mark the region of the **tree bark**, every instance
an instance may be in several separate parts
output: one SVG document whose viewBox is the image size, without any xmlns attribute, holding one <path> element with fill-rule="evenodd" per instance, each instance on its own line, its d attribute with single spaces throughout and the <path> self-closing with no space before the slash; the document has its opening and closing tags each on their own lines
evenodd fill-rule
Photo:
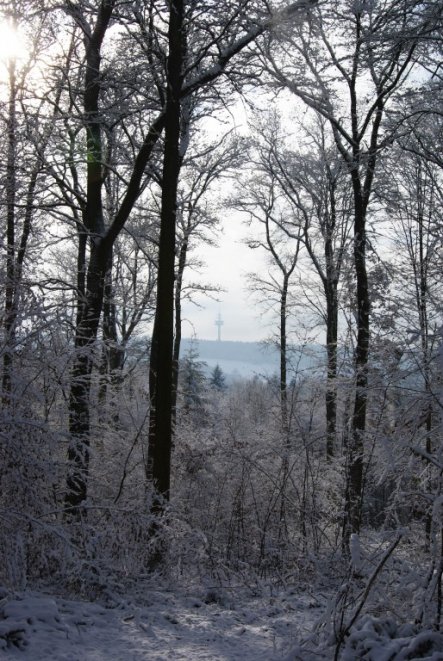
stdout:
<svg viewBox="0 0 443 661">
<path fill-rule="evenodd" d="M 337 366 L 338 316 L 338 308 L 337 291 L 336 286 L 332 285 L 328 287 L 328 292 L 326 296 L 326 304 L 327 308 L 326 317 L 327 378 L 327 382 L 325 398 L 326 412 L 326 454 L 329 459 L 333 457 L 334 453 L 336 438 L 336 421 L 337 415 L 336 392 Z"/>
<path fill-rule="evenodd" d="M 181 328 L 182 321 L 181 312 L 181 299 L 184 271 L 186 266 L 188 245 L 188 237 L 185 233 L 179 254 L 175 287 L 175 331 L 173 353 L 172 393 L 172 431 L 174 434 L 177 414 L 177 398 L 178 388 L 179 366 L 181 338 L 182 331 Z"/>
<path fill-rule="evenodd" d="M 170 492 L 170 476 L 172 437 L 172 401 L 174 305 L 175 240 L 176 230 L 177 190 L 181 164 L 180 151 L 180 98 L 182 86 L 185 51 L 184 16 L 184 0 L 172 0 L 171 5 L 168 34 L 169 52 L 167 67 L 167 94 L 164 129 L 165 135 L 162 192 L 161 225 L 160 229 L 156 311 L 152 339 L 150 362 L 150 396 L 151 406 L 149 424 L 148 464 L 147 468 L 148 476 L 152 481 L 158 496 L 154 499 L 153 513 L 157 514 L 163 511 L 164 502 L 169 500 Z"/>
<path fill-rule="evenodd" d="M 325 397 L 326 413 L 326 454 L 328 459 L 333 458 L 336 439 L 336 419 L 337 415 L 336 394 L 337 361 L 338 323 L 338 283 L 341 267 L 341 257 L 344 245 L 343 240 L 339 247 L 337 256 L 334 255 L 333 235 L 336 229 L 337 221 L 336 196 L 337 183 L 328 164 L 327 169 L 327 187 L 325 211 L 324 238 L 324 247 L 326 278 L 324 285 L 326 301 L 326 334 L 327 356 L 327 385 Z"/>
<path fill-rule="evenodd" d="M 356 203 L 354 241 L 354 261 L 357 284 L 356 304 L 357 328 L 357 339 L 355 353 L 356 378 L 354 403 L 352 419 L 352 437 L 350 441 L 348 460 L 348 468 L 344 531 L 343 535 L 344 545 L 347 547 L 351 533 L 358 533 L 360 529 L 363 482 L 364 436 L 366 427 L 368 372 L 370 305 L 366 264 L 366 237 L 365 216 L 360 199 L 356 197 Z"/>
<path fill-rule="evenodd" d="M 289 430 L 288 409 L 287 376 L 287 304 L 288 290 L 290 274 L 285 271 L 283 282 L 280 301 L 280 399 L 281 409 L 282 429 L 284 437 L 285 453 L 287 454 L 289 447 Z"/>
<path fill-rule="evenodd" d="M 15 333 L 15 322 L 16 318 L 15 303 L 16 295 L 15 268 L 16 198 L 17 188 L 16 165 L 17 131 L 16 120 L 17 110 L 16 106 L 17 102 L 16 61 L 10 60 L 8 67 L 9 96 L 8 105 L 7 132 L 6 196 L 6 271 L 4 317 L 4 329 L 5 335 L 3 361 L 2 388 L 2 401 L 5 408 L 11 404 L 12 375 L 12 369 Z"/>
<path fill-rule="evenodd" d="M 104 293 L 105 274 L 112 248 L 112 244 L 105 252 L 101 245 L 104 233 L 104 223 L 102 199 L 103 171 L 102 142 L 102 131 L 99 104 L 101 89 L 100 73 L 101 47 L 112 16 L 114 1 L 107 2 L 103 0 L 100 6 L 95 27 L 91 34 L 86 37 L 86 63 L 84 97 L 85 123 L 87 146 L 87 180 L 86 203 L 83 215 L 83 227 L 79 236 L 77 321 L 75 339 L 75 355 L 71 375 L 71 385 L 69 401 L 69 421 L 70 443 L 68 450 L 68 470 L 66 486 L 65 505 L 67 513 L 77 519 L 80 515 L 80 509 L 87 496 L 87 482 L 89 466 L 90 431 L 90 382 L 93 364 L 93 345 L 97 334 Z M 90 254 L 84 294 L 82 293 L 86 243 L 83 231 L 87 232 L 90 244 Z"/>
</svg>

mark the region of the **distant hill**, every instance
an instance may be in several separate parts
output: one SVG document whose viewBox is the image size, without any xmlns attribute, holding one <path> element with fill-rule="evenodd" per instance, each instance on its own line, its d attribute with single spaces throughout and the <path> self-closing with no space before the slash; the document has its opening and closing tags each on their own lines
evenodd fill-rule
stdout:
<svg viewBox="0 0 443 661">
<path fill-rule="evenodd" d="M 275 347 L 256 342 L 219 341 L 205 340 L 183 339 L 181 343 L 181 358 L 192 349 L 197 352 L 199 360 L 206 363 L 209 369 L 213 369 L 217 363 L 226 375 L 249 378 L 255 375 L 268 376 L 279 373 L 279 352 Z M 293 367 L 293 371 L 304 371 L 320 364 L 324 355 L 324 349 L 319 345 L 310 345 L 302 347 L 292 347 L 290 361 Z"/>
</svg>

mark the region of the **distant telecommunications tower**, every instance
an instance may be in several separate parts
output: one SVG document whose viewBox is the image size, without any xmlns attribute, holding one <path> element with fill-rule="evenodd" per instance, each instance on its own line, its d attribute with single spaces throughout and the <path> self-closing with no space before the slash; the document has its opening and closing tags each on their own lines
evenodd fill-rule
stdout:
<svg viewBox="0 0 443 661">
<path fill-rule="evenodd" d="M 221 327 L 223 326 L 224 322 L 221 317 L 221 314 L 219 313 L 217 318 L 215 322 L 215 324 L 218 328 L 218 341 L 221 341 Z"/>
</svg>

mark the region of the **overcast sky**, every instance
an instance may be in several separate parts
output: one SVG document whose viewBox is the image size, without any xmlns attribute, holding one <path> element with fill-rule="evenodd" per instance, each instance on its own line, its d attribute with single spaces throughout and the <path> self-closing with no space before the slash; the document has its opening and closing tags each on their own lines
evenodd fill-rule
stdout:
<svg viewBox="0 0 443 661">
<path fill-rule="evenodd" d="M 201 271 L 200 277 L 188 270 L 185 276 L 186 281 L 198 281 L 213 285 L 218 285 L 225 290 L 218 293 L 219 303 L 206 296 L 195 297 L 201 308 L 184 301 L 183 308 L 182 334 L 186 339 L 195 335 L 199 339 L 217 340 L 216 318 L 220 314 L 224 323 L 221 329 L 221 339 L 233 341 L 261 341 L 267 339 L 278 331 L 278 318 L 263 309 L 247 290 L 247 274 L 252 272 L 265 274 L 268 269 L 265 251 L 252 249 L 244 244 L 245 237 L 263 229 L 256 225 L 249 229 L 246 223 L 247 215 L 221 208 L 220 212 L 221 228 L 218 238 L 218 247 L 201 246 L 192 253 L 207 264 Z M 240 99 L 227 110 L 216 117 L 208 117 L 204 123 L 204 130 L 219 139 L 223 133 L 233 130 L 242 137 L 249 134 L 248 121 L 254 114 Z M 286 104 L 263 93 L 254 92 L 255 111 L 267 112 L 277 102 L 288 128 L 288 137 L 298 131 L 294 118 L 294 111 L 289 97 Z M 225 182 L 224 186 L 231 187 L 230 183 Z M 235 193 L 234 186 L 231 193 Z"/>
<path fill-rule="evenodd" d="M 247 235 L 248 229 L 241 221 L 239 214 L 232 213 L 223 223 L 223 233 L 219 237 L 219 247 L 203 246 L 195 253 L 205 261 L 206 265 L 201 271 L 200 277 L 188 274 L 188 280 L 198 280 L 211 284 L 217 284 L 224 290 L 218 294 L 219 302 L 212 300 L 206 296 L 200 296 L 196 299 L 201 307 L 186 302 L 184 306 L 182 328 L 183 337 L 191 337 L 195 334 L 198 339 L 216 340 L 218 331 L 215 322 L 220 312 L 224 324 L 221 329 L 221 339 L 233 341 L 261 341 L 270 335 L 270 316 L 260 316 L 262 311 L 248 292 L 246 276 L 248 272 L 265 269 L 264 256 L 244 245 L 241 239 Z"/>
<path fill-rule="evenodd" d="M 195 297 L 200 307 L 187 302 L 183 304 L 182 336 L 188 338 L 195 336 L 199 339 L 216 340 L 218 331 L 215 321 L 220 313 L 224 323 L 221 329 L 221 339 L 233 341 L 262 341 L 270 335 L 270 316 L 262 317 L 260 308 L 247 291 L 247 273 L 261 271 L 266 268 L 264 253 L 247 247 L 243 240 L 249 233 L 245 214 L 220 208 L 220 231 L 217 238 L 218 246 L 202 245 L 191 254 L 206 263 L 199 276 L 188 271 L 185 276 L 186 282 L 196 281 L 219 286 L 223 289 L 217 296 L 219 303 L 206 296 Z M 223 111 L 215 117 L 208 117 L 204 122 L 204 129 L 217 140 L 225 133 L 234 130 L 236 134 L 244 136 L 248 134 L 248 112 L 240 98 L 230 108 Z M 232 182 L 223 184 L 230 190 Z"/>
</svg>

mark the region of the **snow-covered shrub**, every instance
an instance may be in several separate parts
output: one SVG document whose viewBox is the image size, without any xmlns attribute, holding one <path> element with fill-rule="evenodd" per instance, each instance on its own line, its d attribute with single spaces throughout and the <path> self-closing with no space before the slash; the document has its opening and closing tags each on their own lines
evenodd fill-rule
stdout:
<svg viewBox="0 0 443 661">
<path fill-rule="evenodd" d="M 173 459 L 173 509 L 178 519 L 182 519 L 191 530 L 201 531 L 204 536 L 207 567 L 228 566 L 235 571 L 250 571 L 280 580 L 301 575 L 306 579 L 320 555 L 336 551 L 340 522 L 342 467 L 340 459 L 326 463 L 324 439 L 314 414 L 319 395 L 314 384 L 304 381 L 293 386 L 291 391 L 293 415 L 289 448 L 282 436 L 277 383 L 256 378 L 249 381 L 237 381 L 225 392 L 210 393 L 207 403 L 204 425 L 200 425 L 198 420 L 182 417 L 178 418 Z"/>
<path fill-rule="evenodd" d="M 355 626 L 347 640 L 341 656 L 341 661 L 354 661 L 358 659 L 364 661 L 401 661 L 421 659 L 427 659 L 431 661 L 440 661 L 443 657 L 443 634 L 437 631 L 422 629 L 418 626 L 409 623 L 400 624 L 391 618 L 374 618 L 370 616 L 364 616 Z"/>
<path fill-rule="evenodd" d="M 65 632 L 66 628 L 63 622 L 56 603 L 53 599 L 27 594 L 20 596 L 10 594 L 0 589 L 0 651 L 15 648 L 22 650 L 26 649 L 33 634 L 44 631 L 51 635 L 54 630 Z"/>
</svg>

